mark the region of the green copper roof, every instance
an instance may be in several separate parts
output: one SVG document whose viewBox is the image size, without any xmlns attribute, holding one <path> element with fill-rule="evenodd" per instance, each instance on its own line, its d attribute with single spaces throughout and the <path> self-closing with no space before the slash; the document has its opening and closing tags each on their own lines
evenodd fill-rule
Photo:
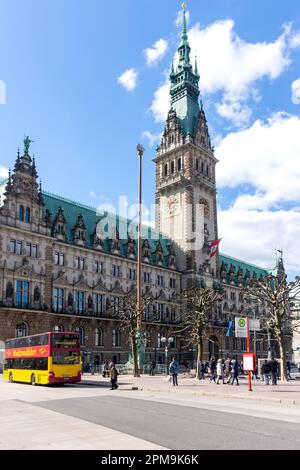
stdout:
<svg viewBox="0 0 300 470">
<path fill-rule="evenodd" d="M 229 255 L 220 254 L 219 257 L 220 263 L 220 267 L 223 261 L 226 266 L 227 264 L 226 269 L 229 273 L 230 267 L 232 264 L 235 269 L 235 270 L 236 275 L 240 267 L 243 271 L 243 275 L 245 275 L 247 269 L 250 273 L 251 278 L 255 272 L 258 278 L 261 275 L 265 276 L 269 272 L 265 269 L 238 259 L 228 256 Z"/>
<path fill-rule="evenodd" d="M 97 223 L 105 218 L 116 222 L 116 228 L 120 235 L 120 256 L 127 257 L 127 252 L 128 232 L 135 238 L 135 231 L 137 234 L 137 222 L 128 220 L 118 215 L 110 214 L 98 214 L 96 209 L 68 199 L 53 194 L 48 192 L 43 192 L 43 197 L 45 205 L 44 210 L 48 209 L 52 217 L 53 222 L 60 207 L 63 209 L 67 227 L 67 242 L 73 244 L 73 237 L 72 228 L 76 225 L 78 217 L 81 213 L 86 229 L 86 248 L 93 248 L 92 241 L 92 235 L 95 231 Z M 169 240 L 149 226 L 143 226 L 142 231 L 143 238 L 149 241 L 151 255 L 150 260 L 151 264 L 156 264 L 156 248 L 159 241 L 163 251 L 163 266 L 168 268 L 168 248 L 170 244 Z M 104 251 L 110 253 L 112 240 L 105 239 L 104 244 Z"/>
<path fill-rule="evenodd" d="M 199 114 L 199 97 L 200 93 L 199 86 L 199 77 L 196 63 L 194 72 L 190 60 L 190 53 L 191 49 L 189 45 L 186 24 L 186 14 L 184 9 L 183 14 L 183 23 L 181 43 L 178 49 L 179 62 L 175 71 L 173 63 L 171 68 L 170 79 L 171 85 L 170 89 L 171 103 L 172 107 L 176 112 L 177 116 L 180 120 L 182 129 L 184 135 L 189 135 L 194 136 Z"/>
</svg>

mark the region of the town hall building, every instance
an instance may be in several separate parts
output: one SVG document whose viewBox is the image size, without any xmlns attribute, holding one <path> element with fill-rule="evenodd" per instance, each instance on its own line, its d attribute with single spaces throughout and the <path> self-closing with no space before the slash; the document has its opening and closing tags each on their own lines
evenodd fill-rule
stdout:
<svg viewBox="0 0 300 470">
<path fill-rule="evenodd" d="M 18 151 L 13 170 L 9 175 L 0 201 L 0 340 L 51 331 L 78 331 L 85 362 L 99 364 L 108 359 L 118 364 L 127 362 L 130 344 L 118 316 L 117 307 L 123 296 L 135 289 L 137 268 L 137 243 L 130 230 L 131 221 L 117 217 L 114 233 L 107 238 L 100 236 L 98 227 L 102 217 L 95 209 L 43 190 L 39 183 L 35 159 L 30 154 L 30 140 L 26 138 L 22 154 Z M 205 360 L 212 355 L 236 355 L 240 358 L 246 347 L 244 338 L 226 337 L 228 322 L 237 316 L 264 317 L 264 309 L 253 306 L 241 290 L 254 280 L 267 274 L 267 270 L 222 254 L 210 258 L 210 242 L 218 239 L 216 159 L 210 139 L 204 108 L 199 102 L 200 90 L 197 63 L 191 64 L 185 14 L 184 10 L 181 44 L 178 49 L 179 60 L 176 66 L 172 65 L 170 76 L 170 92 L 171 104 L 162 138 L 154 159 L 156 170 L 156 229 L 143 227 L 142 254 L 142 291 L 154 301 L 151 310 L 143 314 L 143 335 L 147 359 L 162 363 L 165 359 L 165 346 L 183 362 L 195 360 L 195 346 L 179 333 L 183 313 L 179 295 L 182 288 L 197 285 L 224 289 L 224 299 L 218 303 L 211 313 L 212 334 L 205 342 Z M 251 341 L 259 357 L 267 357 L 267 336 L 263 330 Z M 172 343 L 166 345 L 162 338 L 175 338 Z"/>
</svg>

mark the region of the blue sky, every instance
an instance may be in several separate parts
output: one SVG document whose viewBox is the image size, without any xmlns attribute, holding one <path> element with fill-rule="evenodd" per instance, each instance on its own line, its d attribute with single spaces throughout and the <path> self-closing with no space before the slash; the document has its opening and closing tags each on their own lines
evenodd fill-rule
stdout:
<svg viewBox="0 0 300 470">
<path fill-rule="evenodd" d="M 6 85 L 6 104 L 0 104 L 0 172 L 13 165 L 17 147 L 22 145 L 24 132 L 33 139 L 32 150 L 36 156 L 38 171 L 45 189 L 94 206 L 106 202 L 117 203 L 118 195 L 127 195 L 130 203 L 136 202 L 137 159 L 135 148 L 141 140 L 146 149 L 144 161 L 144 200 L 147 206 L 154 202 L 155 179 L 154 165 L 155 145 L 151 147 L 145 135 L 152 135 L 154 142 L 163 130 L 162 117 L 166 111 L 166 90 L 165 77 L 179 41 L 180 29 L 175 22 L 182 3 L 176 0 L 111 0 L 107 2 L 100 0 L 0 0 L 0 80 Z M 295 0 L 280 2 L 268 0 L 213 0 L 209 2 L 190 0 L 188 4 L 190 37 L 193 50 L 199 57 L 202 94 L 209 125 L 220 163 L 218 171 L 220 216 L 219 230 L 224 239 L 224 251 L 263 265 L 271 264 L 275 247 L 284 249 L 291 272 L 296 272 L 300 257 L 290 246 L 294 236 L 298 233 L 300 198 L 295 171 L 288 173 L 291 166 L 299 168 L 299 143 L 290 140 L 300 127 L 299 113 L 300 91 L 300 27 L 299 2 Z M 132 69 L 138 78 L 129 92 L 117 79 L 126 71 Z M 283 143 L 281 152 L 272 162 L 274 135 L 282 142 L 287 138 L 290 143 L 287 156 Z M 249 146 L 253 146 L 253 167 L 260 167 L 265 135 L 268 142 L 264 151 L 268 153 L 261 174 L 252 168 Z M 248 219 L 254 221 L 260 232 L 249 234 Z M 146 49 L 153 49 L 153 62 L 147 65 Z M 274 186 L 262 183 L 263 178 L 274 180 Z M 153 46 L 162 39 L 166 49 Z M 279 188 L 282 177 L 289 189 Z M 280 157 L 281 153 L 287 167 L 281 168 Z M 262 232 L 272 233 L 268 237 L 262 236 Z"/>
</svg>

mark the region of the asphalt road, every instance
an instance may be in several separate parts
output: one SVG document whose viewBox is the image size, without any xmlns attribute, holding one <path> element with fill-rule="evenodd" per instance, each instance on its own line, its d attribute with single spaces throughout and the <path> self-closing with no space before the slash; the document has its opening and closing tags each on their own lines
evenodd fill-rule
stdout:
<svg viewBox="0 0 300 470">
<path fill-rule="evenodd" d="M 223 450 L 244 450 L 263 449 L 267 450 L 300 449 L 300 424 L 229 413 L 173 404 L 119 397 L 117 390 L 108 395 L 74 398 L 35 402 L 32 405 L 80 419 L 131 435 L 173 450 Z"/>
</svg>

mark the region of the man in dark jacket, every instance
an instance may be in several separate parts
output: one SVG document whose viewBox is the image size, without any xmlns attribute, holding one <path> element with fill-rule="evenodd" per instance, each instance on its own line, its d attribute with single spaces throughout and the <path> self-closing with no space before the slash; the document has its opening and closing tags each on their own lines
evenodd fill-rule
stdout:
<svg viewBox="0 0 300 470">
<path fill-rule="evenodd" d="M 118 372 L 116 368 L 115 364 L 111 364 L 110 370 L 111 386 L 111 390 L 114 390 L 118 388 L 117 382 Z"/>
<path fill-rule="evenodd" d="M 276 359 L 275 358 L 271 358 L 273 359 L 269 362 L 271 375 L 272 381 L 272 385 L 277 385 L 278 367 L 278 363 Z"/>
<path fill-rule="evenodd" d="M 209 363 L 210 375 L 210 382 L 214 381 L 216 384 L 216 379 L 215 375 L 216 371 L 216 361 L 214 356 L 212 356 Z"/>
<path fill-rule="evenodd" d="M 154 376 L 155 374 L 156 363 L 153 359 L 150 364 L 150 368 L 149 373 L 150 376 Z"/>
</svg>

